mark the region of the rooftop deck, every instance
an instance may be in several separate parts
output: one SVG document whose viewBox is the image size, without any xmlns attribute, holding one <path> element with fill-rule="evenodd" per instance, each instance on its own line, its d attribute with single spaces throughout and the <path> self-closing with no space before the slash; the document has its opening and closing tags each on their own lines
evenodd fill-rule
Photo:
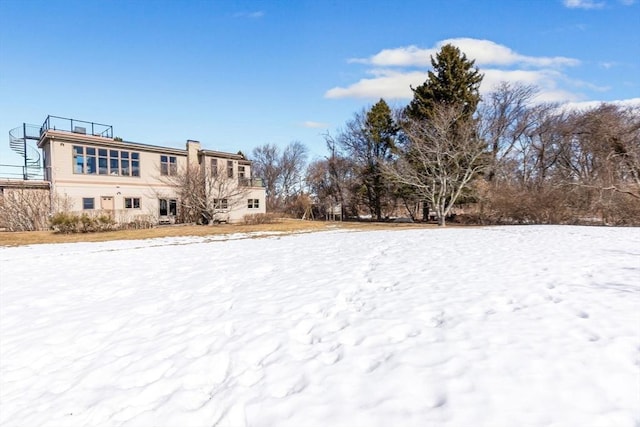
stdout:
<svg viewBox="0 0 640 427">
<path fill-rule="evenodd" d="M 113 138 L 113 126 L 104 124 L 54 116 L 48 115 L 40 129 L 36 139 L 38 139 L 48 130 L 53 130 L 65 132 L 69 132 L 79 134 L 85 134 L 108 138 Z M 35 139 L 35 136 L 29 135 L 29 138 Z"/>
</svg>

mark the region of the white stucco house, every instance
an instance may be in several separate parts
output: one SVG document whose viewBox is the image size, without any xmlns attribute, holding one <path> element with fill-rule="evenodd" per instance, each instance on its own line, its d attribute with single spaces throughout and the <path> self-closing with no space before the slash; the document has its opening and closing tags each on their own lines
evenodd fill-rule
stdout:
<svg viewBox="0 0 640 427">
<path fill-rule="evenodd" d="M 265 189 L 260 178 L 252 176 L 252 164 L 244 155 L 203 149 L 199 141 L 188 140 L 184 149 L 125 141 L 113 137 L 113 126 L 52 116 L 48 116 L 41 127 L 24 125 L 10 132 L 12 147 L 24 155 L 25 162 L 22 180 L 25 186 L 48 183 L 52 212 L 63 210 L 79 213 L 107 213 L 120 223 L 142 219 L 158 223 L 176 223 L 182 220 L 181 211 L 183 207 L 178 187 L 179 177 L 187 170 L 196 171 L 206 178 L 203 182 L 224 181 L 225 185 L 218 190 L 219 194 L 212 194 L 216 205 L 216 216 L 205 220 L 239 222 L 248 214 L 265 213 Z M 41 153 L 40 164 L 42 168 L 40 179 L 30 179 L 27 141 L 33 141 Z M 5 186 L 16 186 L 15 180 L 3 180 Z"/>
</svg>

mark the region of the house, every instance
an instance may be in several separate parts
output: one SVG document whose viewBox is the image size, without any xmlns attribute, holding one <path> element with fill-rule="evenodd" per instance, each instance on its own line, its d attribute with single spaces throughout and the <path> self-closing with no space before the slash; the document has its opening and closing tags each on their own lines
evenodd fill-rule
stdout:
<svg viewBox="0 0 640 427">
<path fill-rule="evenodd" d="M 113 137 L 113 126 L 52 116 L 48 116 L 39 129 L 23 125 L 21 134 L 16 137 L 15 132 L 11 137 L 18 140 L 17 146 L 24 142 L 25 167 L 24 180 L 28 181 L 27 140 L 35 140 L 42 153 L 43 178 L 49 185 L 52 211 L 68 211 L 78 213 L 106 213 L 120 223 L 142 220 L 158 223 L 175 223 L 186 221 L 186 210 L 201 209 L 203 222 L 216 221 L 239 222 L 248 214 L 265 213 L 265 190 L 261 179 L 252 176 L 252 164 L 244 155 L 203 149 L 198 141 L 188 140 L 184 149 L 130 142 Z M 206 200 L 206 206 L 195 206 L 193 200 L 188 203 L 184 200 L 188 195 L 192 200 L 195 193 Z M 199 178 L 195 181 L 201 188 L 185 187 L 188 173 Z"/>
</svg>

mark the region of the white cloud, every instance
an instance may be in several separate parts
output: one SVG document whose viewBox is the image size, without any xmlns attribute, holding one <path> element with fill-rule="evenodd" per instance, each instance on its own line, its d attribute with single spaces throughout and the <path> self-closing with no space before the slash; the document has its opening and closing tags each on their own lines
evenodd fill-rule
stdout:
<svg viewBox="0 0 640 427">
<path fill-rule="evenodd" d="M 581 97 L 566 90 L 559 89 L 558 81 L 576 87 L 587 87 L 586 83 L 570 80 L 561 71 L 563 67 L 575 66 L 581 63 L 576 59 L 564 57 L 529 56 L 520 54 L 505 46 L 489 40 L 466 38 L 451 38 L 436 43 L 433 47 L 424 49 L 413 45 L 392 49 L 385 49 L 368 58 L 350 59 L 349 63 L 364 63 L 374 67 L 366 72 L 370 75 L 350 85 L 331 88 L 325 94 L 325 98 L 362 98 L 373 99 L 378 98 L 407 100 L 412 98 L 411 86 L 416 87 L 423 84 L 427 77 L 427 71 L 431 66 L 430 57 L 440 51 L 442 46 L 449 43 L 455 45 L 479 66 L 484 77 L 480 90 L 484 93 L 491 91 L 499 83 L 505 81 L 534 85 L 540 88 L 540 99 L 546 101 L 577 101 Z"/>
<path fill-rule="evenodd" d="M 421 49 L 414 45 L 392 49 L 384 49 L 377 54 L 369 58 L 354 58 L 349 60 L 349 62 L 356 63 L 372 64 L 378 66 L 430 66 L 430 55 L 435 55 L 436 51 L 435 49 Z"/>
<path fill-rule="evenodd" d="M 636 108 L 640 109 L 640 98 L 633 98 L 624 100 L 604 101 L 589 101 L 569 102 L 563 105 L 564 108 L 568 110 L 585 110 L 597 107 L 604 102 L 611 104 L 617 105 L 623 107 L 629 107 Z"/>
<path fill-rule="evenodd" d="M 592 9 L 599 9 L 604 7 L 605 3 L 601 1 L 587 0 L 564 0 L 565 7 L 569 8 Z"/>
<path fill-rule="evenodd" d="M 397 99 L 407 99 L 412 97 L 412 93 L 410 86 L 417 86 L 423 83 L 427 77 L 426 71 L 422 72 L 417 71 L 409 72 L 403 72 L 388 70 L 379 70 L 372 72 L 374 78 L 365 78 L 347 87 L 335 87 L 329 90 L 325 94 L 325 98 L 374 98 Z"/>
<path fill-rule="evenodd" d="M 319 128 L 325 129 L 329 127 L 328 123 L 312 121 L 306 121 L 302 123 L 302 127 L 318 129 Z"/>
<path fill-rule="evenodd" d="M 358 58 L 350 59 L 349 62 L 370 64 L 376 66 L 404 66 L 427 67 L 431 65 L 431 58 L 446 44 L 451 44 L 457 47 L 466 54 L 469 59 L 475 60 L 477 66 L 496 65 L 506 66 L 513 65 L 540 67 L 562 67 L 579 65 L 579 61 L 573 58 L 561 57 L 535 57 L 518 54 L 509 48 L 489 40 L 466 38 L 453 38 L 441 41 L 431 48 L 422 49 L 414 45 L 392 49 L 385 49 L 369 58 Z"/>
</svg>

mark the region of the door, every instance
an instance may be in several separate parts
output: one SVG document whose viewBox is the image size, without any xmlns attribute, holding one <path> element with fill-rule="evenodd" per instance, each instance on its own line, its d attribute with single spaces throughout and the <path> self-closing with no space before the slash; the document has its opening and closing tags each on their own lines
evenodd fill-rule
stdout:
<svg viewBox="0 0 640 427">
<path fill-rule="evenodd" d="M 114 201 L 112 196 L 102 196 L 101 199 L 101 209 L 108 212 L 111 216 L 113 214 L 114 206 Z"/>
</svg>

